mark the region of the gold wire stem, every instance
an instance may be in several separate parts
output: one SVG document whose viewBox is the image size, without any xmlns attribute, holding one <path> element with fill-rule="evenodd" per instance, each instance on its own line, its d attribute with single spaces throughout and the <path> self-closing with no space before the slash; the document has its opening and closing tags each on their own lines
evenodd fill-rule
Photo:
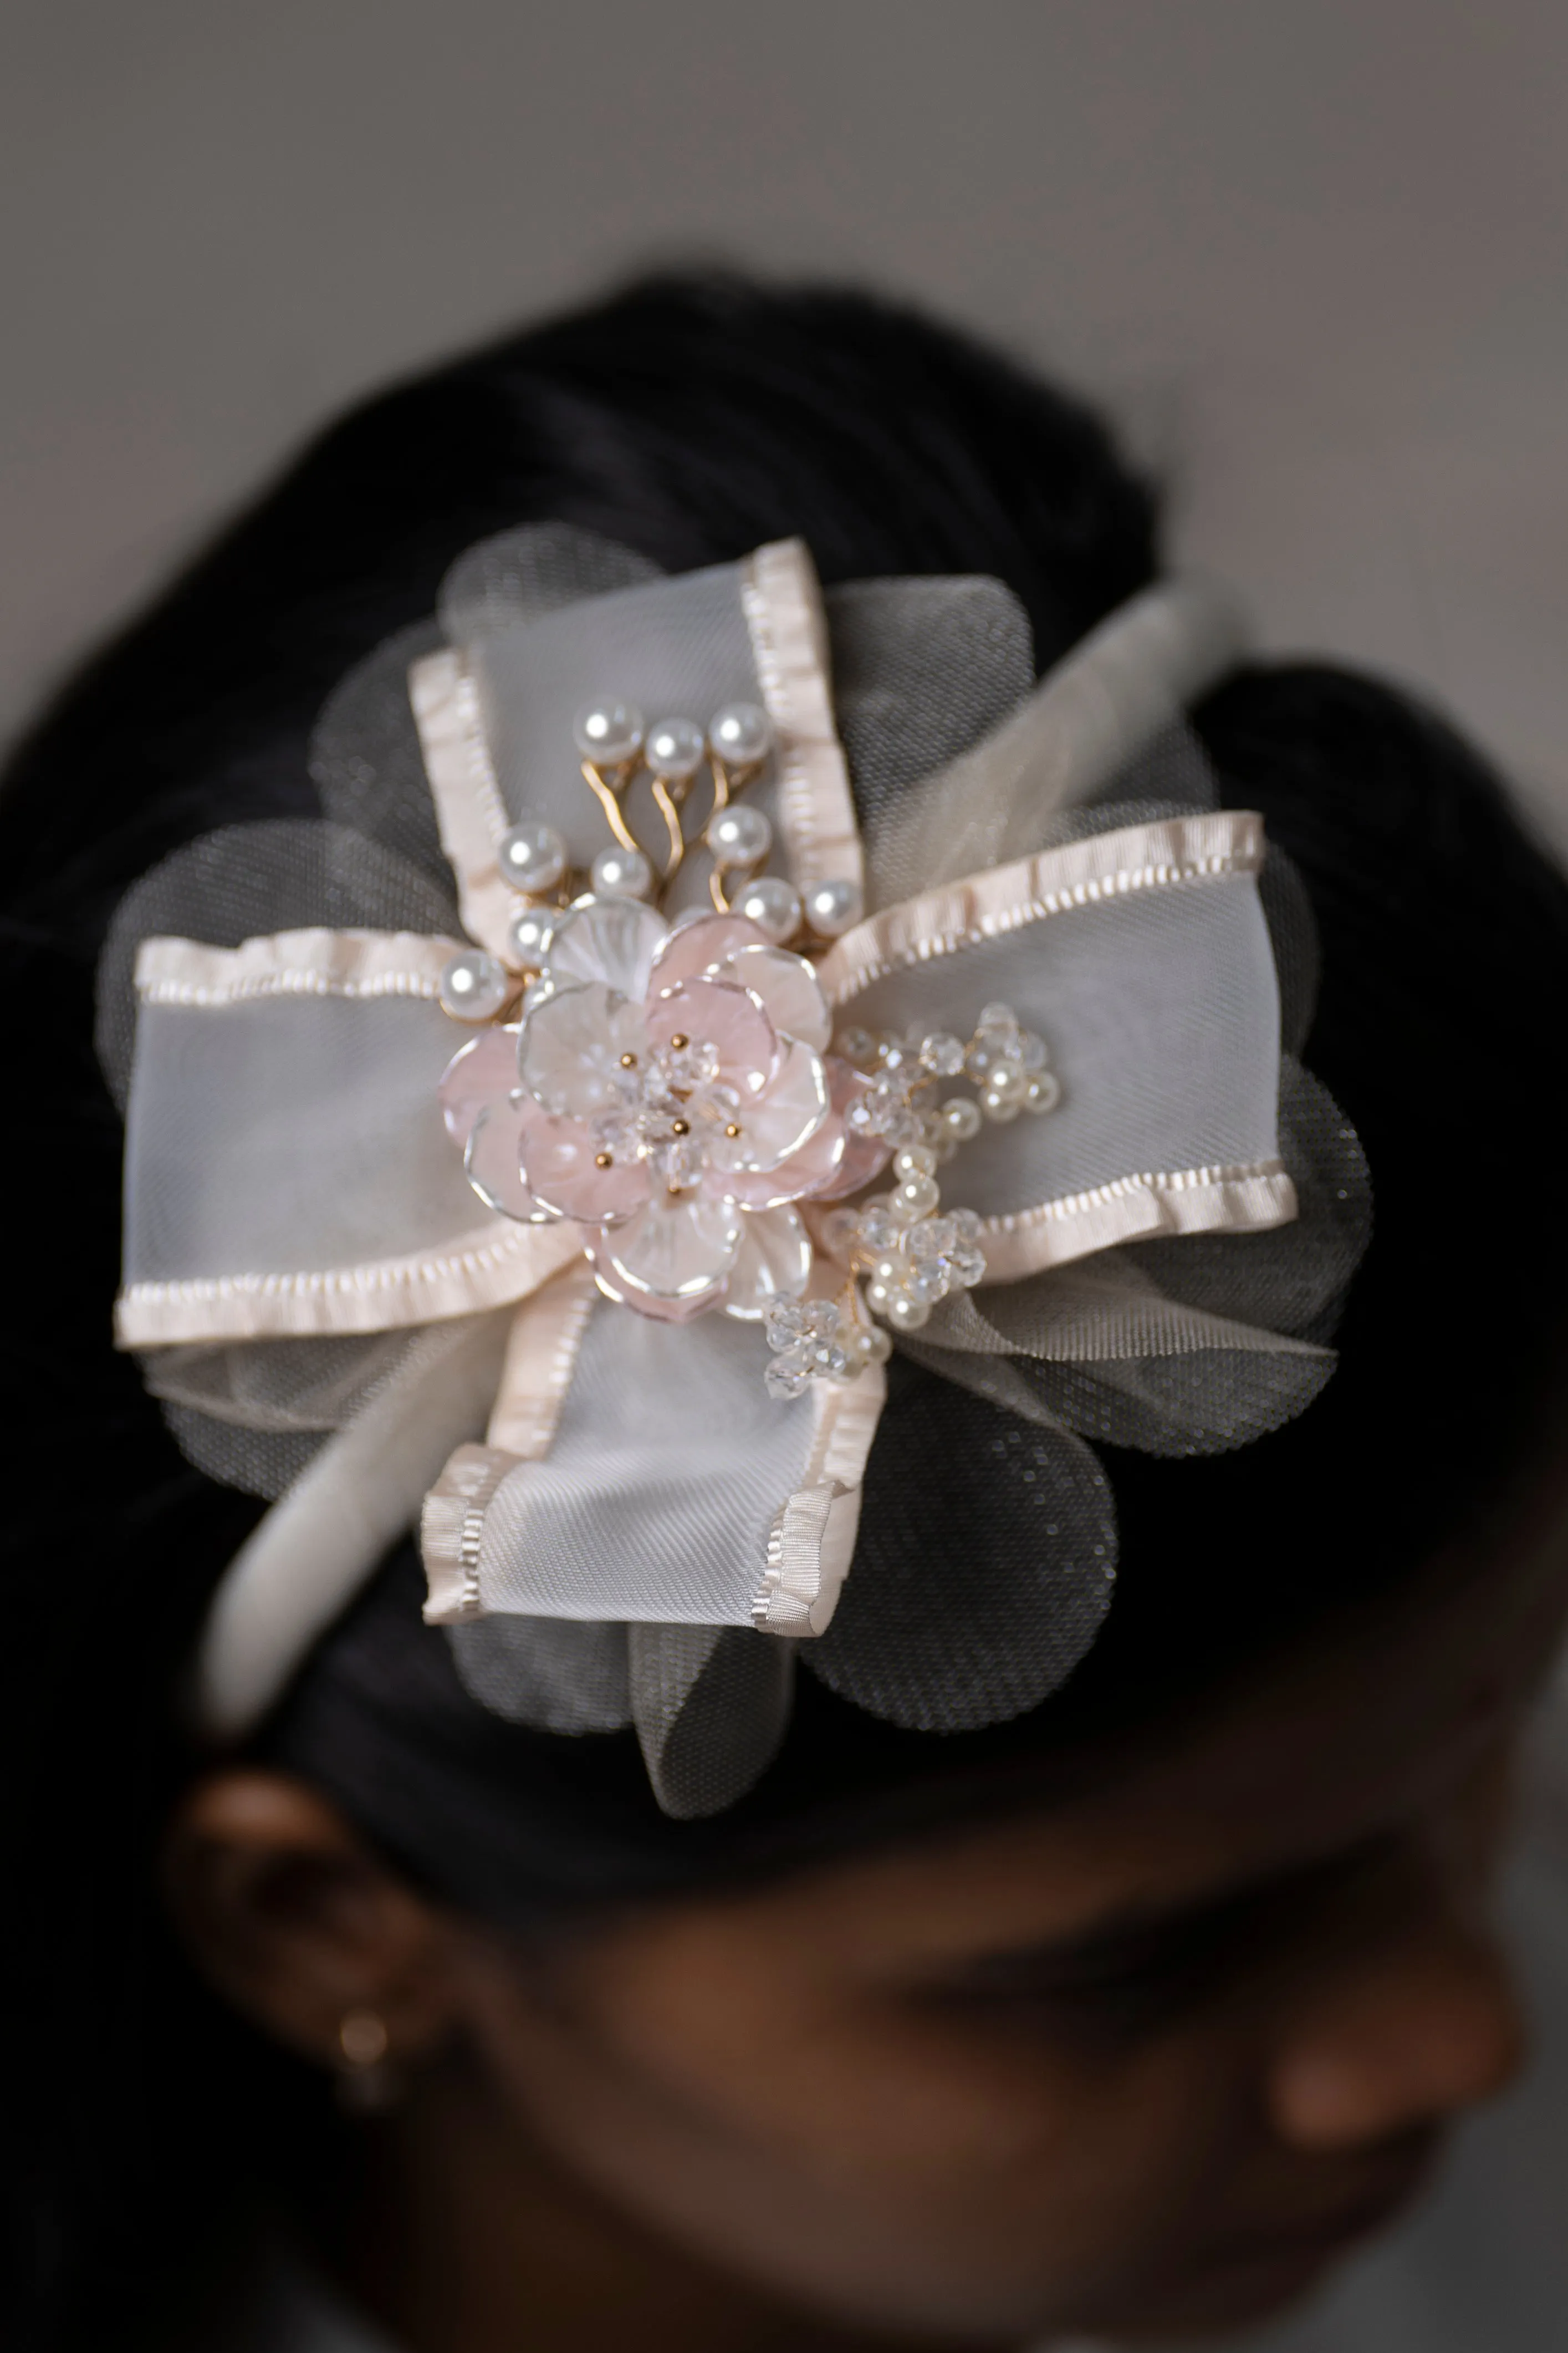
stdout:
<svg viewBox="0 0 1568 2353">
<path fill-rule="evenodd" d="M 621 847 L 629 851 L 639 851 L 641 847 L 628 827 L 620 807 L 618 794 L 629 781 L 632 771 L 630 766 L 620 771 L 618 785 L 612 785 L 591 760 L 585 759 L 581 763 L 581 773 L 599 801 L 614 836 Z"/>
<path fill-rule="evenodd" d="M 729 804 L 731 789 L 731 780 L 722 760 L 710 750 L 709 762 L 713 782 L 714 794 L 711 813 L 716 813 Z"/>
<path fill-rule="evenodd" d="M 766 861 L 765 857 L 760 860 L 754 860 L 743 868 L 736 867 L 721 871 L 715 865 L 710 874 L 710 890 L 714 906 L 721 913 L 731 912 L 731 901 L 727 892 L 731 882 L 742 889 L 756 877 Z"/>
<path fill-rule="evenodd" d="M 679 807 L 679 799 L 685 799 L 684 791 L 678 798 L 663 777 L 655 776 L 651 785 L 652 797 L 664 820 L 669 842 L 669 855 L 663 868 L 663 881 L 666 886 L 672 881 L 682 861 L 687 846 Z"/>
</svg>

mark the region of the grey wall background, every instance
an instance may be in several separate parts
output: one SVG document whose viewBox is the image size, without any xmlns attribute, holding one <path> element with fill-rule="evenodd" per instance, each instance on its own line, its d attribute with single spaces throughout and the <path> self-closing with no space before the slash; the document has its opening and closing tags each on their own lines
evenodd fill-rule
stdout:
<svg viewBox="0 0 1568 2353">
<path fill-rule="evenodd" d="M 1226 570 L 1250 594 L 1267 644 L 1343 652 L 1426 682 L 1501 754 L 1568 839 L 1568 311 L 1564 303 L 1568 9 L 1548 0 L 9 0 L 0 37 L 0 732 L 321 417 L 361 390 L 647 260 L 694 254 L 858 276 L 914 293 L 1100 392 L 1173 482 L 1175 551 Z"/>
</svg>

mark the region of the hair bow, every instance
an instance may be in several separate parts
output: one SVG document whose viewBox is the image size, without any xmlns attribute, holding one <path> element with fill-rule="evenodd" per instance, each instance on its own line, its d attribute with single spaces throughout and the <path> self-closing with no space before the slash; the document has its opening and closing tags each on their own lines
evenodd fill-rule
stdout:
<svg viewBox="0 0 1568 2353">
<path fill-rule="evenodd" d="M 119 914 L 103 965 L 101 1044 L 111 1069 L 129 1063 L 124 1281 L 116 1322 L 195 1461 L 276 1500 L 225 1577 L 206 1628 L 198 1679 L 205 1722 L 233 1736 L 266 1711 L 312 1641 L 417 1515 L 434 1623 L 447 1626 L 468 1688 L 502 1715 L 575 1732 L 635 1721 L 667 1810 L 710 1811 L 754 1780 L 782 1736 L 795 1653 L 876 1713 L 930 1725 L 984 1723 L 1035 1704 L 1093 1639 L 1115 1567 L 1114 1513 L 1085 1434 L 1178 1452 L 1241 1444 L 1309 1403 L 1331 1368 L 1331 1314 L 1365 1240 L 1367 1184 L 1353 1134 L 1294 1060 L 1310 1000 L 1310 920 L 1255 813 L 1222 809 L 1180 705 L 1234 657 L 1235 623 L 1213 590 L 1171 583 L 1128 606 L 1037 688 L 1018 607 L 992 581 L 864 583 L 823 596 L 798 542 L 675 578 L 584 534 L 544 525 L 470 550 L 447 578 L 438 631 L 407 633 L 353 673 L 325 712 L 313 755 L 322 818 L 237 827 L 190 845 L 138 885 Z M 1042 1519 L 1030 1639 L 966 1669 L 889 1636 L 873 1594 L 837 1623 L 893 1345 L 1033 1424 Z"/>
</svg>

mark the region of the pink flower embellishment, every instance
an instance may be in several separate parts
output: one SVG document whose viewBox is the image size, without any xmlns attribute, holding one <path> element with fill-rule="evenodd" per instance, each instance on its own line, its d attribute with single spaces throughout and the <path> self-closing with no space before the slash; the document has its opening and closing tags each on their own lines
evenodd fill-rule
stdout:
<svg viewBox="0 0 1568 2353">
<path fill-rule="evenodd" d="M 442 1108 L 480 1197 L 512 1217 L 576 1221 L 602 1291 L 646 1314 L 679 1322 L 717 1306 L 743 1318 L 759 1318 L 770 1298 L 803 1293 L 811 1270 L 812 1245 L 795 1203 L 858 1191 L 887 1158 L 886 1145 L 849 1134 L 843 1114 L 864 1082 L 847 1064 L 826 1053 L 832 1020 L 811 965 L 738 915 L 704 915 L 671 929 L 655 911 L 633 900 L 587 899 L 560 917 L 521 1026 L 487 1031 L 458 1051 L 440 1083 Z"/>
</svg>

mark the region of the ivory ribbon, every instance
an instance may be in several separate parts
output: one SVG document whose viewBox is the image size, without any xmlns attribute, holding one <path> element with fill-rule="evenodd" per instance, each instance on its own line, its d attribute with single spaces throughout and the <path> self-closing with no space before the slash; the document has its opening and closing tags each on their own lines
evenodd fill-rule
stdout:
<svg viewBox="0 0 1568 2353">
<path fill-rule="evenodd" d="M 781 1507 L 769 1539 L 764 1577 L 752 1607 L 759 1630 L 791 1636 L 821 1635 L 830 1623 L 852 1559 L 858 1529 L 864 1470 L 887 1395 L 884 1367 L 872 1365 L 847 1385 L 817 1383 L 813 1390 L 817 1426 L 803 1483 Z"/>
<path fill-rule="evenodd" d="M 761 547 L 742 567 L 742 596 L 763 699 L 777 734 L 778 815 L 791 877 L 804 892 L 818 882 L 847 879 L 864 888 L 863 856 L 844 753 L 837 733 L 830 685 L 827 633 L 816 572 L 804 542 L 795 539 Z"/>
<path fill-rule="evenodd" d="M 511 1319 L 502 1368 L 483 1445 L 468 1442 L 454 1451 L 423 1501 L 420 1544 L 429 1583 L 425 1616 L 430 1623 L 457 1622 L 480 1614 L 478 1577 L 485 1510 L 502 1480 L 523 1461 L 541 1459 L 548 1453 L 585 1326 L 597 1295 L 590 1271 L 580 1260 L 517 1308 Z"/>
<path fill-rule="evenodd" d="M 507 963 L 511 960 L 508 929 L 520 902 L 502 877 L 498 861 L 498 845 L 510 826 L 481 724 L 477 684 L 461 653 L 448 649 L 415 661 L 409 672 L 410 698 L 419 733 L 443 849 L 454 872 L 464 924 L 473 938 Z"/>
<path fill-rule="evenodd" d="M 1254 812 L 1222 810 L 1139 825 L 1093 836 L 957 881 L 872 915 L 837 942 L 817 966 L 817 978 L 830 1004 L 838 1008 L 894 971 L 952 955 L 1058 914 L 1138 893 L 1198 884 L 1224 876 L 1260 871 L 1265 849 L 1262 818 Z"/>
<path fill-rule="evenodd" d="M 423 1250 L 321 1270 L 278 1268 L 126 1284 L 115 1310 L 120 1345 L 142 1347 L 192 1341 L 382 1330 L 478 1312 L 528 1297 L 580 1255 L 581 1235 L 572 1224 L 524 1226 L 498 1216 Z M 1141 893 L 1198 890 L 1223 878 L 1255 875 L 1265 853 L 1261 820 L 1252 812 L 1221 811 L 1141 825 L 1090 838 L 952 883 L 868 918 L 827 953 L 817 970 L 826 996 L 841 1010 L 899 971 L 919 969 L 1069 912 L 1115 904 Z M 988 1215 L 982 1230 L 990 1282 L 1006 1282 L 1129 1240 L 1164 1234 L 1268 1229 L 1295 1215 L 1294 1191 L 1279 1158 L 1266 1155 L 1251 1161 L 1118 1172 L 1086 1188 Z M 252 941 L 231 952 L 169 939 L 147 942 L 138 965 L 138 985 L 149 1004 L 222 1018 L 225 1008 L 300 995 L 431 999 L 450 944 L 410 936 L 310 931 Z M 286 1122 L 287 1106 L 273 1105 L 272 1119 Z"/>
</svg>

